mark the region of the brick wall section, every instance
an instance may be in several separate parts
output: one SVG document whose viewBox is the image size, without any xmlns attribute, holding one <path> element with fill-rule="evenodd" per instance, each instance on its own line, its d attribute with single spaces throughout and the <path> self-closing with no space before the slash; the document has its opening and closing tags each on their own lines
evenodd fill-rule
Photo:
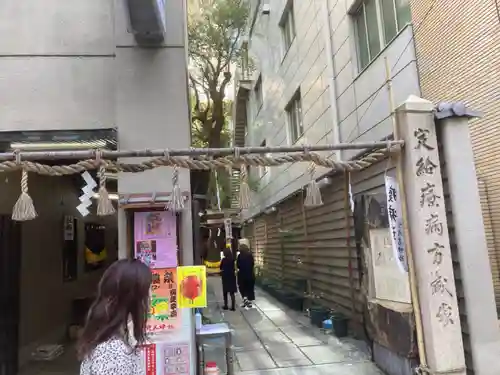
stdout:
<svg viewBox="0 0 500 375">
<path fill-rule="evenodd" d="M 472 108 L 483 112 L 484 117 L 471 122 L 471 131 L 476 161 L 477 175 L 484 185 L 481 190 L 484 216 L 496 294 L 497 305 L 500 306 L 500 281 L 498 264 L 500 257 L 500 165 L 497 161 L 500 157 L 500 131 L 498 131 L 500 124 L 500 25 L 494 0 L 473 1 L 469 0 L 410 0 L 415 31 L 415 42 L 423 97 L 434 102 L 463 100 Z M 432 5 L 433 7 L 424 22 L 419 24 Z"/>
</svg>

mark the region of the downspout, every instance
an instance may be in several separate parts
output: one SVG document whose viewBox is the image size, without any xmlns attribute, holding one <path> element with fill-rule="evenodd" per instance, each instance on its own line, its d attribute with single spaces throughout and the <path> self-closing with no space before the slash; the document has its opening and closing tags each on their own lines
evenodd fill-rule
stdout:
<svg viewBox="0 0 500 375">
<path fill-rule="evenodd" d="M 333 53 L 332 42 L 332 35 L 330 25 L 329 0 L 322 1 L 323 7 L 322 11 L 323 15 L 323 33 L 325 45 L 325 51 L 327 64 L 329 88 L 330 103 L 333 125 L 333 143 L 336 144 L 340 143 L 339 120 L 337 101 L 337 91 L 335 79 L 335 70 Z M 342 159 L 342 150 L 338 150 L 334 153 L 338 161 Z"/>
</svg>

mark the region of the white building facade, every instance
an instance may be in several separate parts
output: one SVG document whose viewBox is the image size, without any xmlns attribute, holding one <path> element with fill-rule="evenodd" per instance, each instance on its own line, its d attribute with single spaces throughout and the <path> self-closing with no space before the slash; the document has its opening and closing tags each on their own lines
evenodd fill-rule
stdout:
<svg viewBox="0 0 500 375">
<path fill-rule="evenodd" d="M 412 94 L 420 94 L 409 5 L 407 0 L 371 0 L 367 1 L 341 0 L 267 0 L 253 1 L 254 10 L 249 32 L 248 49 L 257 69 L 251 73 L 251 85 L 247 109 L 246 145 L 259 146 L 310 145 L 383 140 L 392 134 L 389 93 L 386 88 L 386 58 L 391 70 L 394 101 L 396 106 Z M 285 198 L 305 185 L 311 179 L 306 166 L 297 164 L 252 171 L 254 178 L 259 180 L 259 193 L 248 215 L 253 216 Z M 337 155 L 344 159 L 352 158 L 356 152 L 346 151 Z M 327 171 L 318 169 L 314 177 L 319 177 Z"/>
</svg>

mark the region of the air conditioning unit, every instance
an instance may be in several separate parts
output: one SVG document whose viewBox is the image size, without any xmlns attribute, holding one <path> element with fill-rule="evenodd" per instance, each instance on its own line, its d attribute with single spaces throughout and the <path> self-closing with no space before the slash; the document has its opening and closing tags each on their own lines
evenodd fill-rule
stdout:
<svg viewBox="0 0 500 375">
<path fill-rule="evenodd" d="M 163 43 L 166 30 L 165 0 L 126 0 L 129 16 L 131 33 L 132 32 L 136 40 L 139 45 L 153 45 Z"/>
</svg>

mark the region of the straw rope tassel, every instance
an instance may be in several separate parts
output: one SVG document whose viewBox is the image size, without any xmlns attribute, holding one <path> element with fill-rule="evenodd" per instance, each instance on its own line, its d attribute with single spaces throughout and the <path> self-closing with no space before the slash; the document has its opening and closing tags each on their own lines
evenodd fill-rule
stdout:
<svg viewBox="0 0 500 375">
<path fill-rule="evenodd" d="M 28 195 L 28 172 L 23 168 L 21 179 L 21 194 L 14 206 L 12 215 L 12 219 L 16 221 L 26 221 L 36 219 L 37 215 L 32 198 Z"/>
<path fill-rule="evenodd" d="M 167 209 L 171 211 L 176 212 L 180 211 L 184 209 L 184 201 L 179 183 L 179 169 L 176 165 L 173 170 L 172 178 L 172 182 L 173 188 L 172 193 L 171 200 L 167 206 Z"/>
<path fill-rule="evenodd" d="M 251 194 L 248 182 L 248 173 L 246 165 L 242 164 L 240 166 L 240 178 L 239 199 L 239 203 L 240 209 L 248 209 L 250 208 Z"/>
<path fill-rule="evenodd" d="M 304 200 L 304 206 L 309 207 L 315 207 L 323 205 L 321 193 L 318 183 L 314 177 L 315 167 L 313 163 L 309 169 L 310 176 L 311 180 L 308 184 L 306 188 L 306 196 Z"/>
<path fill-rule="evenodd" d="M 109 194 L 106 188 L 106 174 L 105 176 L 106 169 L 104 165 L 105 164 L 101 164 L 99 170 L 99 190 L 98 194 L 99 194 L 97 210 L 97 216 L 106 216 L 113 215 L 116 211 L 110 198 L 109 199 Z"/>
</svg>

